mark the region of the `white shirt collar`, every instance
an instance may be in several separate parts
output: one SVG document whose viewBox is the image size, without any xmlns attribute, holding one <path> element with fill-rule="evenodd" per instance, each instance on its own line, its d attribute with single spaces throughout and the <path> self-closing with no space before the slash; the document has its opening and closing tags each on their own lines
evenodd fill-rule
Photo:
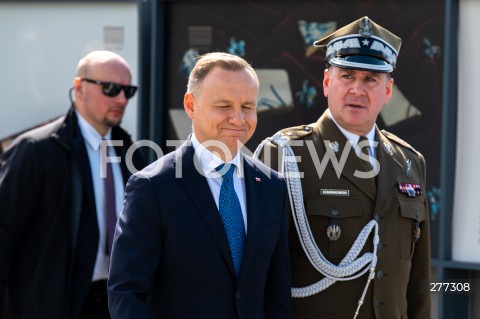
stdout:
<svg viewBox="0 0 480 319">
<path fill-rule="evenodd" d="M 87 121 L 78 111 L 75 111 L 78 119 L 78 123 L 84 139 L 90 146 L 93 150 L 98 151 L 98 150 L 103 139 L 110 140 L 111 138 L 111 127 L 103 138 L 94 127 L 89 123 Z"/>
<path fill-rule="evenodd" d="M 221 158 L 217 156 L 201 144 L 193 132 L 191 136 L 192 145 L 198 158 L 202 168 L 206 176 L 218 177 L 218 174 L 215 169 L 220 165 L 225 163 Z M 237 176 L 243 176 L 241 175 L 237 175 L 243 173 L 241 171 L 242 167 L 240 164 L 240 158 L 241 160 L 240 152 L 237 152 L 236 156 L 229 162 L 235 165 L 236 169 L 235 170 Z"/>
<path fill-rule="evenodd" d="M 354 146 L 355 148 L 359 141 L 360 136 L 350 132 L 345 129 L 338 124 L 330 113 L 330 116 L 333 121 L 338 128 L 347 139 L 351 141 L 353 148 Z M 375 139 L 375 124 L 370 131 L 365 135 L 368 139 L 370 141 L 374 141 Z M 328 112 L 330 112 L 331 111 L 329 109 Z"/>
</svg>

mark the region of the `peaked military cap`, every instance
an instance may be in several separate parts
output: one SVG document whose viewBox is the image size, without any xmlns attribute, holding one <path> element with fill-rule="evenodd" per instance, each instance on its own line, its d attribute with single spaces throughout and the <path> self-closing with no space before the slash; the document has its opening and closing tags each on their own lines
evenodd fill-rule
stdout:
<svg viewBox="0 0 480 319">
<path fill-rule="evenodd" d="M 344 68 L 365 70 L 377 72 L 388 73 L 392 72 L 395 68 L 397 59 L 401 45 L 401 39 L 397 36 L 371 20 L 365 16 L 341 28 L 321 39 L 314 42 L 314 46 L 319 47 L 326 47 L 326 58 L 329 64 L 337 67 Z"/>
</svg>

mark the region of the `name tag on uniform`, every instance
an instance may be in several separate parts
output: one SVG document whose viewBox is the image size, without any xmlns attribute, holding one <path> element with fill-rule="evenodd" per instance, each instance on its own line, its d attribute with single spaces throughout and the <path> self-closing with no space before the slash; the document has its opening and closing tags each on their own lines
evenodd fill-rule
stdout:
<svg viewBox="0 0 480 319">
<path fill-rule="evenodd" d="M 321 189 L 320 191 L 320 195 L 329 196 L 335 196 L 348 197 L 350 192 L 349 190 L 333 189 Z"/>
</svg>

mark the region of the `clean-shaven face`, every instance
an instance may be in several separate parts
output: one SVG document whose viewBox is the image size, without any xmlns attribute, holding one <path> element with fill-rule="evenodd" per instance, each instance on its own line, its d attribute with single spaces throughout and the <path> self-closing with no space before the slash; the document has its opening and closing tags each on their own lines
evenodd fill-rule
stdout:
<svg viewBox="0 0 480 319">
<path fill-rule="evenodd" d="M 225 144 L 231 153 L 232 158 L 237 152 L 237 142 L 244 144 L 251 138 L 255 130 L 257 122 L 257 103 L 259 91 L 259 86 L 257 81 L 251 72 L 245 69 L 240 71 L 230 71 L 224 70 L 219 67 L 214 67 L 200 84 L 200 86 L 196 93 L 186 93 L 184 103 L 187 113 L 192 120 L 194 134 L 201 143 L 208 141 L 216 140 Z M 208 148 L 213 151 L 219 151 L 218 149 L 210 147 Z"/>
<path fill-rule="evenodd" d="M 359 135 L 363 135 L 369 132 L 372 128 L 378 116 L 384 105 L 388 103 L 392 95 L 393 79 L 386 73 L 379 73 L 370 71 L 366 71 L 347 69 L 331 66 L 329 69 L 325 70 L 323 83 L 324 93 L 328 101 L 328 106 L 333 117 L 337 123 L 349 132 Z"/>
</svg>

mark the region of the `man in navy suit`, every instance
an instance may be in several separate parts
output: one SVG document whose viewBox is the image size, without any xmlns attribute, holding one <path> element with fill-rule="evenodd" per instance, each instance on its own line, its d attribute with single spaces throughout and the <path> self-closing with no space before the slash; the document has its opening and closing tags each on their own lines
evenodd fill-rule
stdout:
<svg viewBox="0 0 480 319">
<path fill-rule="evenodd" d="M 114 240 L 108 285 L 109 307 L 112 318 L 176 318 L 243 319 L 291 317 L 290 268 L 287 233 L 287 192 L 285 183 L 281 176 L 258 161 L 241 153 L 240 148 L 253 134 L 257 122 L 256 107 L 259 90 L 259 83 L 255 71 L 244 59 L 230 54 L 216 52 L 200 56 L 190 75 L 184 100 L 184 107 L 193 124 L 193 132 L 190 138 L 179 148 L 130 178 L 127 184 L 124 209 L 118 221 Z M 222 212 L 226 200 L 222 193 L 226 177 L 225 168 L 234 166 L 233 184 L 239 204 L 240 223 L 234 228 L 240 232 L 232 236 L 229 222 L 234 219 L 232 211 L 225 217 Z"/>
</svg>

